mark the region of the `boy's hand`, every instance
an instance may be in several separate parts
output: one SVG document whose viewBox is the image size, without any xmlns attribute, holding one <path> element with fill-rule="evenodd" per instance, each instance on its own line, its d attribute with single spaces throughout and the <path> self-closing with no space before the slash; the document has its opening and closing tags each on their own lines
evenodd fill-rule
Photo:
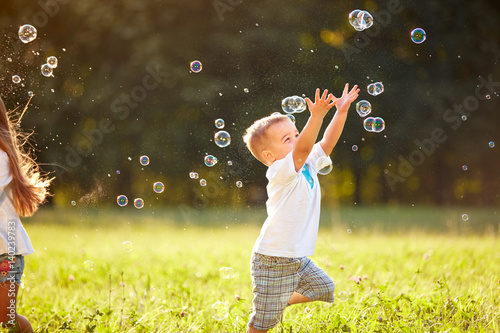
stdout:
<svg viewBox="0 0 500 333">
<path fill-rule="evenodd" d="M 332 100 L 336 102 L 337 110 L 340 112 L 347 112 L 351 104 L 358 96 L 358 94 L 360 90 L 356 84 L 348 93 L 349 84 L 347 83 L 345 86 L 342 96 L 342 97 L 337 99 L 334 95 Z"/>
<path fill-rule="evenodd" d="M 321 89 L 317 88 L 315 98 L 314 104 L 309 98 L 305 98 L 307 103 L 312 117 L 317 117 L 323 119 L 332 107 L 337 104 L 337 101 L 332 94 L 328 94 L 327 88 L 323 93 L 320 98 L 320 90 Z"/>
</svg>

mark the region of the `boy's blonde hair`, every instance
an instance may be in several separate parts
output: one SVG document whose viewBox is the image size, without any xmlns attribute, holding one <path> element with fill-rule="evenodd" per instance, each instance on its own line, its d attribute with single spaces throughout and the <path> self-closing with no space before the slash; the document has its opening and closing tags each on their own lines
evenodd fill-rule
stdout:
<svg viewBox="0 0 500 333">
<path fill-rule="evenodd" d="M 271 126 L 280 122 L 285 121 L 291 121 L 289 117 L 281 114 L 273 114 L 273 115 L 265 117 L 255 121 L 250 127 L 246 129 L 243 139 L 247 146 L 247 147 L 255 158 L 264 164 L 267 165 L 267 164 L 262 155 L 262 152 L 267 148 L 269 144 L 268 137 L 268 131 Z"/>
</svg>

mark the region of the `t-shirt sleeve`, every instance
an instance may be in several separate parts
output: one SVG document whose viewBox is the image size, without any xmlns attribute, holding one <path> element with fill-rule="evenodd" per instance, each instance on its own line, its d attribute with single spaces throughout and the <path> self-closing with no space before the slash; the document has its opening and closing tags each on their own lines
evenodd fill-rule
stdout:
<svg viewBox="0 0 500 333">
<path fill-rule="evenodd" d="M 330 164 L 332 164 L 331 158 L 325 154 L 319 142 L 314 145 L 312 150 L 307 159 L 308 164 L 312 166 L 315 172 Z"/>
<path fill-rule="evenodd" d="M 7 154 L 3 151 L 0 150 L 0 187 L 4 187 L 9 184 L 12 180 L 12 176 L 10 171 L 8 158 Z"/>
<path fill-rule="evenodd" d="M 295 177 L 299 174 L 295 171 L 295 167 L 293 159 L 292 151 L 284 158 L 280 160 L 275 161 L 269 168 L 267 172 L 267 179 L 275 181 L 285 184 L 290 182 Z"/>
</svg>

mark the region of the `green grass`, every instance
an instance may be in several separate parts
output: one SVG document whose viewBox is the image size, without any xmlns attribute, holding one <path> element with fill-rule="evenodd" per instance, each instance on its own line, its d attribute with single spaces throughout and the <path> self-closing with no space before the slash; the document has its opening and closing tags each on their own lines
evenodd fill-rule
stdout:
<svg viewBox="0 0 500 333">
<path fill-rule="evenodd" d="M 249 274 L 249 258 L 251 249 L 260 229 L 262 211 L 248 213 L 234 222 L 234 214 L 227 210 L 199 212 L 198 218 L 217 224 L 213 227 L 200 220 L 195 223 L 183 221 L 176 214 L 132 210 L 112 211 L 41 211 L 25 224 L 37 252 L 26 257 L 26 267 L 17 312 L 28 317 L 37 332 L 244 332 L 251 308 L 251 282 Z M 440 233 L 438 229 L 427 232 L 410 226 L 401 219 L 397 229 L 377 227 L 377 231 L 353 222 L 370 216 L 375 221 L 389 218 L 386 213 L 359 210 L 325 214 L 325 227 L 320 230 L 315 255 L 311 258 L 332 277 L 336 284 L 336 296 L 347 294 L 347 300 L 337 299 L 333 305 L 317 302 L 292 306 L 286 310 L 283 322 L 271 332 L 500 332 L 500 240 L 492 228 L 482 228 L 480 233 L 470 233 L 474 228 L 463 228 L 462 232 Z M 218 321 L 211 316 L 211 305 L 218 301 L 226 302 L 232 310 L 226 320 Z M 232 267 L 237 275 L 232 279 L 220 279 L 219 267 Z M 127 253 L 121 248 L 124 241 L 133 242 L 133 251 Z M 89 260 L 95 264 L 92 271 L 85 271 L 83 263 Z M 417 215 L 432 219 L 430 212 L 416 211 Z M 328 222 L 336 216 L 343 224 Z M 358 284 L 351 280 L 359 276 L 363 280 Z M 449 216 L 461 217 L 459 212 L 450 212 Z M 442 210 L 435 210 L 436 215 L 443 214 Z M 410 212 L 399 215 L 413 217 Z M 347 227 L 353 230 L 351 234 L 346 233 Z M 469 215 L 479 216 L 479 210 Z"/>
</svg>

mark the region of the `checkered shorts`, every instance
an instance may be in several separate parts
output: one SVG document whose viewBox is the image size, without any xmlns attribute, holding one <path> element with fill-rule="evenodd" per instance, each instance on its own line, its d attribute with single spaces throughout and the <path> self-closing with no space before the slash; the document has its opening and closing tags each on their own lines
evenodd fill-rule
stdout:
<svg viewBox="0 0 500 333">
<path fill-rule="evenodd" d="M 295 258 L 276 257 L 253 253 L 250 267 L 251 271 L 253 291 L 254 295 L 253 302 L 253 310 L 248 324 L 249 328 L 253 323 L 255 329 L 264 331 L 271 329 L 279 323 L 281 316 L 293 293 L 296 292 L 314 301 L 321 301 L 333 303 L 335 285 L 332 279 L 320 268 L 315 265 L 312 260 L 307 257 Z"/>
</svg>

